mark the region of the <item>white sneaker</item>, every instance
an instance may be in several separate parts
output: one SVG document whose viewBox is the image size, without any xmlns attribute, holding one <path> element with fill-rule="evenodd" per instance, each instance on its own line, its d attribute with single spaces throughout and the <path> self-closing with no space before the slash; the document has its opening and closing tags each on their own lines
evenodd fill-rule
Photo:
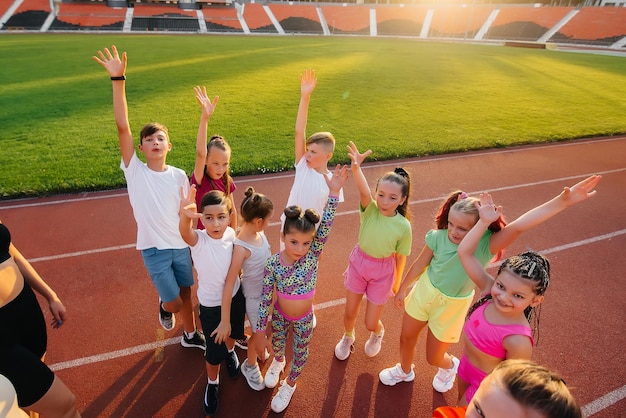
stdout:
<svg viewBox="0 0 626 418">
<path fill-rule="evenodd" d="M 335 355 L 337 359 L 342 360 L 346 360 L 353 351 L 354 353 L 354 348 L 353 344 L 355 340 L 355 336 L 348 336 L 344 334 L 341 340 L 336 344 L 335 349 Z"/>
<path fill-rule="evenodd" d="M 312 329 L 315 329 L 317 324 L 317 321 L 315 313 L 313 313 L 312 324 Z"/>
<path fill-rule="evenodd" d="M 379 373 L 379 378 L 382 383 L 389 386 L 393 386 L 400 382 L 410 382 L 414 380 L 415 376 L 414 370 L 414 365 L 411 365 L 411 369 L 410 373 L 405 373 L 402 368 L 400 363 L 398 363 L 393 367 L 387 368 L 383 370 Z"/>
<path fill-rule="evenodd" d="M 380 335 L 376 335 L 372 331 L 369 338 L 366 342 L 364 347 L 365 353 L 368 357 L 374 357 L 379 353 L 381 349 L 382 341 L 384 334 L 384 328 L 383 328 Z"/>
<path fill-rule="evenodd" d="M 268 388 L 274 388 L 278 383 L 281 373 L 284 369 L 286 363 L 285 359 L 278 361 L 274 358 L 266 373 L 265 378 L 265 386 Z"/>
<path fill-rule="evenodd" d="M 259 368 L 258 363 L 253 366 L 248 366 L 248 358 L 241 364 L 240 370 L 246 379 L 250 387 L 256 391 L 260 391 L 264 389 L 265 385 Z"/>
<path fill-rule="evenodd" d="M 265 362 L 270 356 L 270 354 L 266 347 L 263 354 L 258 354 L 257 352 L 257 359 L 261 361 L 261 362 Z"/>
<path fill-rule="evenodd" d="M 453 386 L 459 365 L 459 361 L 456 357 L 452 356 L 453 367 L 449 369 L 445 369 L 439 368 L 438 372 L 435 376 L 433 380 L 433 388 L 440 393 L 444 393 L 450 390 Z"/>
<path fill-rule="evenodd" d="M 281 385 L 277 393 L 274 397 L 271 402 L 271 408 L 273 412 L 279 413 L 285 410 L 289 404 L 296 387 L 295 383 L 293 387 L 289 385 L 285 378 L 281 383 Z"/>
</svg>

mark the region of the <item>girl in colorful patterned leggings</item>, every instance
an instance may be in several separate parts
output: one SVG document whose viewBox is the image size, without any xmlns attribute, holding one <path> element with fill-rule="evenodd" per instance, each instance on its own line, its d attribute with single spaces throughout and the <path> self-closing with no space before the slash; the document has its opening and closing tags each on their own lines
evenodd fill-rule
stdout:
<svg viewBox="0 0 626 418">
<path fill-rule="evenodd" d="M 258 353 L 263 353 L 267 345 L 266 331 L 271 304 L 276 294 L 271 318 L 272 336 L 272 346 L 274 353 L 274 358 L 265 376 L 265 386 L 272 389 L 277 385 L 280 374 L 285 368 L 285 349 L 289 328 L 293 326 L 293 359 L 288 377 L 281 382 L 281 386 L 271 403 L 272 411 L 279 413 L 286 409 L 296 388 L 296 381 L 306 364 L 313 328 L 313 319 L 312 306 L 316 287 L 318 262 L 331 230 L 338 203 L 339 192 L 347 178 L 347 167 L 337 167 L 331 177 L 324 175 L 330 191 L 327 203 L 321 218 L 321 222 L 316 232 L 315 226 L 320 219 L 319 213 L 312 209 L 303 210 L 297 206 L 289 206 L 284 211 L 286 218 L 281 237 L 285 245 L 285 249 L 269 258 L 265 268 L 263 283 L 263 293 L 260 307 L 255 339 Z"/>
</svg>

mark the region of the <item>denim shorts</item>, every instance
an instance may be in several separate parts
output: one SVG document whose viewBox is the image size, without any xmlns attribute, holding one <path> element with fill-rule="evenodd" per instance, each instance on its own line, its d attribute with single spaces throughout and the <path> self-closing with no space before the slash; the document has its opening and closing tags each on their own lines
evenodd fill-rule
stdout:
<svg viewBox="0 0 626 418">
<path fill-rule="evenodd" d="M 180 287 L 191 287 L 194 283 L 193 270 L 189 248 L 177 249 L 166 249 L 160 250 L 156 248 L 150 248 L 141 251 L 144 263 L 162 301 L 166 302 L 170 302 L 176 299 L 179 295 L 180 291 Z"/>
</svg>

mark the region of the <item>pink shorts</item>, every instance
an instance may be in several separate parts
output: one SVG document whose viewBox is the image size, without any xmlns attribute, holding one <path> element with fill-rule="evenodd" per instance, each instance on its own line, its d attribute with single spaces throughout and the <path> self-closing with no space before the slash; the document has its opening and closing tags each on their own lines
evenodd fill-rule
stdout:
<svg viewBox="0 0 626 418">
<path fill-rule="evenodd" d="M 467 382 L 469 386 L 466 391 L 465 396 L 468 405 L 469 405 L 480 384 L 487 374 L 470 363 L 464 353 L 461 359 L 457 373 L 460 378 Z"/>
<path fill-rule="evenodd" d="M 383 305 L 389 297 L 393 296 L 392 289 L 394 280 L 395 266 L 396 259 L 394 255 L 384 258 L 377 258 L 367 255 L 357 244 L 352 251 L 349 258 L 349 264 L 344 274 L 344 286 L 351 292 L 358 294 L 365 294 L 368 300 L 373 303 L 379 305 Z"/>
</svg>

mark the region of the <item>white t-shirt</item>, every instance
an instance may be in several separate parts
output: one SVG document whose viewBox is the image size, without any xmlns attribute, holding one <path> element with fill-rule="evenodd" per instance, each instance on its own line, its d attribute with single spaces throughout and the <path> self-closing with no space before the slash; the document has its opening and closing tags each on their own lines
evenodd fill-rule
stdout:
<svg viewBox="0 0 626 418">
<path fill-rule="evenodd" d="M 307 209 L 313 209 L 317 210 L 319 215 L 321 216 L 328 199 L 329 193 L 329 189 L 324 178 L 324 175 L 307 166 L 306 160 L 303 156 L 296 165 L 295 170 L 295 177 L 286 206 L 298 205 L 303 211 Z M 343 188 L 339 196 L 339 202 L 343 202 Z M 285 217 L 284 212 L 281 216 L 281 223 L 284 224 Z M 332 178 L 332 171 L 327 174 Z"/>
<path fill-rule="evenodd" d="M 194 230 L 198 237 L 197 243 L 191 247 L 191 254 L 197 274 L 198 280 L 198 286 L 197 295 L 200 304 L 206 307 L 214 307 L 222 305 L 222 298 L 226 277 L 232 260 L 233 246 L 236 234 L 232 227 L 227 227 L 222 239 L 212 239 L 205 230 Z M 240 286 L 240 280 L 237 276 L 232 296 L 236 294 Z"/>
<path fill-rule="evenodd" d="M 127 184 L 129 199 L 137 225 L 137 238 L 136 249 L 141 250 L 150 248 L 165 249 L 178 249 L 187 247 L 179 232 L 179 212 L 181 187 L 187 193 L 189 189 L 189 181 L 185 172 L 175 167 L 167 166 L 165 171 L 159 172 L 150 169 L 134 153 L 127 168 L 124 164 L 123 158 L 120 166 L 124 173 Z"/>
</svg>

